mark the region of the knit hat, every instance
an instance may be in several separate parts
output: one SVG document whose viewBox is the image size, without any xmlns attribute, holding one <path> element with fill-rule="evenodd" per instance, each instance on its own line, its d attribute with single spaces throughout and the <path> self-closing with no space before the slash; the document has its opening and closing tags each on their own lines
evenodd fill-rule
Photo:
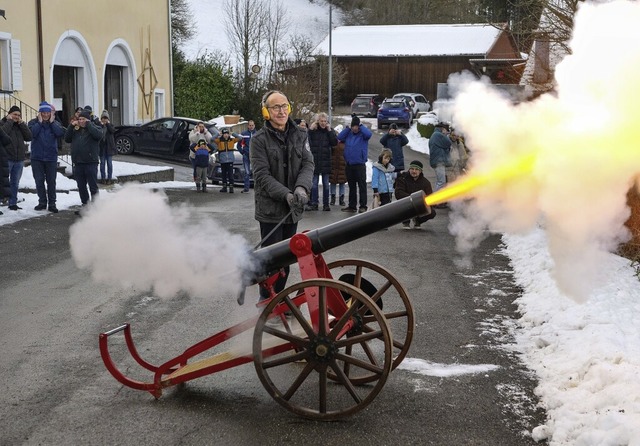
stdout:
<svg viewBox="0 0 640 446">
<path fill-rule="evenodd" d="M 417 169 L 421 171 L 423 171 L 423 166 L 422 162 L 418 161 L 419 160 L 415 160 L 410 162 L 409 168 L 412 168 Z"/>
<path fill-rule="evenodd" d="M 21 110 L 17 105 L 13 105 L 9 110 L 9 114 L 16 112 L 20 112 L 21 114 Z"/>
<path fill-rule="evenodd" d="M 45 112 L 52 112 L 52 108 L 50 104 L 45 101 L 44 101 L 40 103 L 39 106 L 38 112 L 42 113 Z"/>
<path fill-rule="evenodd" d="M 110 116 L 107 110 L 103 110 L 101 115 L 101 119 L 103 118 L 110 119 Z"/>
<path fill-rule="evenodd" d="M 84 108 L 84 110 L 86 110 L 90 112 L 92 112 L 92 107 L 90 105 L 86 105 Z"/>
<path fill-rule="evenodd" d="M 83 109 L 80 113 L 79 117 L 81 117 L 85 118 L 89 120 L 91 119 L 91 114 L 89 110 Z"/>
<path fill-rule="evenodd" d="M 226 134 L 224 133 L 228 134 L 230 133 L 229 129 L 225 128 L 224 127 L 221 131 L 222 134 Z"/>
<path fill-rule="evenodd" d="M 389 129 L 398 129 L 398 128 L 397 124 L 393 123 L 391 125 L 390 123 Z"/>
<path fill-rule="evenodd" d="M 357 126 L 361 125 L 360 124 L 360 119 L 355 115 L 353 115 L 352 118 L 351 122 L 350 127 Z"/>
<path fill-rule="evenodd" d="M 197 144 L 198 146 L 205 145 L 206 145 L 206 140 L 202 139 L 198 140 Z"/>
</svg>

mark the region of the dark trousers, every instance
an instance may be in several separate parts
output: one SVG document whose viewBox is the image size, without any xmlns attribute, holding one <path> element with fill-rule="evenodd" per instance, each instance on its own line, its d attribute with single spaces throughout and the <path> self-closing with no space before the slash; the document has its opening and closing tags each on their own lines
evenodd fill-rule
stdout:
<svg viewBox="0 0 640 446">
<path fill-rule="evenodd" d="M 46 161 L 31 159 L 31 165 L 37 193 L 38 197 L 38 201 L 40 205 L 44 205 L 55 206 L 56 202 L 56 188 L 57 166 L 57 161 Z"/>
<path fill-rule="evenodd" d="M 297 233 L 297 223 L 284 223 L 279 226 L 278 223 L 270 223 L 260 222 L 260 235 L 262 240 L 277 226 L 277 229 L 268 238 L 263 241 L 261 246 L 265 247 L 290 238 Z M 284 277 L 279 277 L 274 286 L 274 290 L 276 294 L 284 289 L 287 281 L 290 269 L 288 265 L 282 269 L 284 269 Z M 260 301 L 265 300 L 269 298 L 269 293 L 267 289 L 260 287 Z"/>
<path fill-rule="evenodd" d="M 230 187 L 234 186 L 234 175 L 233 163 L 221 163 L 221 169 L 222 181 L 223 187 L 228 185 Z"/>
<path fill-rule="evenodd" d="M 379 193 L 380 199 L 380 206 L 391 203 L 392 194 L 390 193 Z"/>
<path fill-rule="evenodd" d="M 90 198 L 94 199 L 95 199 L 99 191 L 97 182 L 98 166 L 99 163 L 78 163 L 74 165 L 73 171 L 74 179 L 76 180 L 82 204 L 84 205 L 88 203 Z M 90 197 L 89 193 L 90 191 L 91 197 Z"/>
<path fill-rule="evenodd" d="M 354 209 L 358 209 L 357 202 L 359 196 L 359 207 L 367 207 L 367 195 L 366 172 L 366 164 L 355 164 L 353 165 L 347 165 L 345 171 L 349 188 L 349 201 L 348 206 Z M 356 191 L 356 186 L 360 190 Z"/>
</svg>

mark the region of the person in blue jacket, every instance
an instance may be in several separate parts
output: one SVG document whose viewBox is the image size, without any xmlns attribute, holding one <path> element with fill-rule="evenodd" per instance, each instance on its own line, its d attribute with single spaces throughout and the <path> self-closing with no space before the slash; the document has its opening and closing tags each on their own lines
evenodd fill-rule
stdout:
<svg viewBox="0 0 640 446">
<path fill-rule="evenodd" d="M 446 167 L 451 165 L 450 151 L 452 142 L 448 135 L 449 133 L 449 126 L 445 123 L 439 123 L 435 126 L 435 130 L 429 139 L 430 165 L 435 171 L 436 175 L 436 181 L 434 189 L 434 192 L 443 188 L 446 184 Z"/>
<path fill-rule="evenodd" d="M 28 126 L 32 134 L 30 161 L 38 198 L 38 204 L 34 209 L 38 211 L 47 209 L 53 213 L 57 213 L 56 200 L 56 186 L 58 151 L 58 139 L 64 136 L 65 130 L 55 118 L 52 106 L 45 101 L 40 104 L 37 117 L 28 122 Z"/>
<path fill-rule="evenodd" d="M 354 114 L 349 128 L 343 129 L 338 136 L 338 140 L 344 143 L 344 156 L 346 164 L 345 170 L 349 187 L 349 201 L 347 206 L 340 209 L 345 212 L 357 212 L 362 213 L 367 211 L 366 163 L 368 158 L 368 142 L 373 133 L 365 126 L 360 123 L 360 119 Z"/>
<path fill-rule="evenodd" d="M 394 192 L 394 183 L 396 176 L 395 172 L 396 168 L 391 164 L 392 154 L 391 150 L 387 148 L 384 148 L 378 158 L 378 162 L 374 163 L 372 167 L 372 179 L 371 183 L 374 199 L 378 198 L 381 206 L 390 203 Z"/>
</svg>

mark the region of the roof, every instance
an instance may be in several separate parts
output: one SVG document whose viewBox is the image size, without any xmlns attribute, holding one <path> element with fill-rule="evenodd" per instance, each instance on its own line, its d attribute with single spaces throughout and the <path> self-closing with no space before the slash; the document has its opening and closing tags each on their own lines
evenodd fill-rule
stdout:
<svg viewBox="0 0 640 446">
<path fill-rule="evenodd" d="M 492 25 L 486 24 L 449 24 L 445 25 L 385 25 L 363 26 L 344 26 L 336 27 L 332 32 L 332 55 L 337 57 L 386 56 L 447 56 L 472 55 L 485 56 L 491 49 L 503 30 Z M 315 49 L 314 54 L 329 55 L 329 34 Z"/>
</svg>

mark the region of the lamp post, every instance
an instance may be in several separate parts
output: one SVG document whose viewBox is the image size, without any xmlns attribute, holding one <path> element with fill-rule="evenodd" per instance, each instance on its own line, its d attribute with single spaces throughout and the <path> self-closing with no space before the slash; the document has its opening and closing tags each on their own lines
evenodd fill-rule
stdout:
<svg viewBox="0 0 640 446">
<path fill-rule="evenodd" d="M 329 11 L 329 49 L 328 72 L 328 106 L 329 124 L 333 129 L 332 120 L 332 7 L 330 4 Z"/>
</svg>

